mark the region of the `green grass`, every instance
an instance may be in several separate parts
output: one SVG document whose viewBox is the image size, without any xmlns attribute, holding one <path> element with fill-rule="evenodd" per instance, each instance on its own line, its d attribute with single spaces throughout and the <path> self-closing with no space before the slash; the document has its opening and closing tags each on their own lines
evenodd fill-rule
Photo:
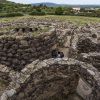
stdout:
<svg viewBox="0 0 100 100">
<path fill-rule="evenodd" d="M 20 21 L 26 19 L 34 18 L 39 19 L 40 19 L 40 16 L 33 16 L 35 17 L 31 16 L 24 16 L 22 17 L 16 17 L 2 18 L 0 19 L 0 23 L 14 22 L 15 20 L 15 22 Z M 11 30 L 15 29 L 16 26 L 5 26 L 7 27 L 0 28 L 0 33 L 9 32 Z M 51 29 L 48 27 L 44 27 L 45 28 L 40 30 L 40 29 L 37 31 L 32 33 L 34 37 L 35 36 L 41 34 L 39 33 L 49 32 L 47 31 Z M 44 15 L 43 17 L 42 15 L 41 18 L 45 19 Z"/>
<path fill-rule="evenodd" d="M 21 21 L 22 20 L 23 22 L 25 18 L 25 20 L 28 19 L 30 20 L 32 18 L 33 19 L 34 17 L 37 21 L 40 20 L 58 20 L 64 22 L 71 22 L 78 25 L 79 26 L 81 26 L 87 23 L 93 23 L 91 24 L 96 23 L 100 23 L 100 18 L 93 17 L 89 17 L 75 16 L 59 16 L 53 15 L 39 16 L 32 16 L 26 15 L 28 16 L 16 17 L 2 18 L 0 18 L 0 23 L 14 22 Z M 31 33 L 34 35 L 32 36 L 38 36 L 40 32 L 41 33 L 46 32 L 51 29 L 48 28 L 46 28 L 42 30 L 39 30 L 36 32 Z M 0 32 L 2 32 L 0 33 L 8 31 L 15 28 L 14 27 L 14 26 L 6 26 L 8 27 L 0 28 Z"/>
<path fill-rule="evenodd" d="M 0 22 L 11 22 L 23 19 L 24 17 L 24 19 L 29 18 L 43 19 L 55 19 L 60 20 L 65 22 L 66 20 L 66 22 L 69 21 L 75 23 L 79 25 L 82 25 L 88 23 L 100 23 L 100 18 L 93 17 L 89 17 L 75 16 L 60 16 L 52 15 L 48 15 L 46 16 L 27 16 L 19 17 L 15 17 L 11 18 L 13 17 L 9 18 L 2 18 L 1 17 Z"/>
<path fill-rule="evenodd" d="M 48 19 L 50 18 L 60 20 L 66 22 L 72 22 L 78 25 L 83 25 L 87 23 L 100 23 L 100 18 L 94 17 L 90 17 L 76 16 L 45 16 L 49 18 Z"/>
</svg>

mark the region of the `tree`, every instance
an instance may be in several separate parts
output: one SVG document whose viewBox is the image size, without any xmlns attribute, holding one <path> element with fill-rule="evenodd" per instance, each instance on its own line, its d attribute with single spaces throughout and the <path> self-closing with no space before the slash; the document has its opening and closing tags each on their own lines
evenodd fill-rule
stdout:
<svg viewBox="0 0 100 100">
<path fill-rule="evenodd" d="M 36 9 L 37 12 L 41 12 L 41 9 L 39 8 Z"/>
<path fill-rule="evenodd" d="M 81 12 L 86 12 L 85 8 L 81 8 L 80 11 Z"/>
<path fill-rule="evenodd" d="M 57 7 L 55 11 L 55 14 L 58 15 L 62 15 L 63 14 L 63 10 L 62 7 Z"/>
<path fill-rule="evenodd" d="M 74 15 L 74 12 L 72 8 L 69 7 L 67 8 L 66 9 L 64 12 L 65 15 Z"/>
<path fill-rule="evenodd" d="M 96 17 L 100 17 L 100 9 L 99 9 L 95 11 L 95 13 Z"/>
</svg>

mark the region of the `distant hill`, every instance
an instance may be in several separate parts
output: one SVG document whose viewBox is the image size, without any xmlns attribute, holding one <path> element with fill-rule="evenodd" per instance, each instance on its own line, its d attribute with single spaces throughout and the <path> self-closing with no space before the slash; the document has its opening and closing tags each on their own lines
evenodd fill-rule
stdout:
<svg viewBox="0 0 100 100">
<path fill-rule="evenodd" d="M 0 0 L 0 4 L 2 2 L 6 2 L 6 0 Z"/>
<path fill-rule="evenodd" d="M 53 3 L 47 2 L 42 2 L 40 3 L 34 3 L 31 5 L 35 6 L 39 6 L 41 4 L 45 5 L 49 7 L 61 6 L 60 5 L 60 4 Z"/>
<path fill-rule="evenodd" d="M 76 5 L 64 4 L 59 4 L 48 2 L 43 2 L 39 3 L 34 3 L 31 5 L 35 6 L 39 6 L 41 4 L 45 5 L 49 7 L 54 7 L 61 6 L 74 7 L 89 8 L 100 8 L 100 5 Z"/>
<path fill-rule="evenodd" d="M 9 1 L 5 0 L 0 0 L 0 4 L 3 3 L 7 3 Z"/>
<path fill-rule="evenodd" d="M 50 2 L 42 2 L 40 3 L 34 3 L 31 5 L 35 6 L 39 6 L 41 4 L 45 5 L 49 7 L 54 7 L 63 6 L 70 7 L 74 7 L 87 8 L 100 8 L 100 5 L 77 5 L 63 4 L 58 4 Z M 21 4 L 12 2 L 7 0 L 0 0 L 0 4 L 10 4 L 17 5 L 17 4 L 21 5 Z M 24 5 L 24 6 L 25 6 L 26 5 Z M 22 5 L 23 5 L 23 4 L 22 4 Z"/>
<path fill-rule="evenodd" d="M 87 8 L 100 8 L 100 5 L 66 5 L 70 7 L 74 7 Z"/>
<path fill-rule="evenodd" d="M 4 0 L 0 0 L 0 4 L 17 4 L 15 3 L 10 1 Z"/>
</svg>

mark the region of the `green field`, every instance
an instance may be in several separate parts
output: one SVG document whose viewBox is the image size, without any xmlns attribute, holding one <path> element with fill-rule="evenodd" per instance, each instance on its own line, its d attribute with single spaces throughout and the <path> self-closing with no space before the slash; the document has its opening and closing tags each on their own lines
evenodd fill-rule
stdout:
<svg viewBox="0 0 100 100">
<path fill-rule="evenodd" d="M 71 22 L 75 23 L 79 25 L 82 25 L 86 23 L 100 23 L 100 18 L 93 17 L 89 17 L 75 16 L 60 16 L 52 15 L 48 15 L 46 16 L 31 16 L 17 17 L 13 17 L 9 18 L 11 17 L 7 18 L 0 18 L 0 23 L 3 22 L 11 22 L 19 20 L 22 20 L 24 17 L 24 19 L 31 18 L 42 19 L 40 20 L 45 19 L 55 19 L 60 20 L 66 22 L 68 21 Z"/>
</svg>

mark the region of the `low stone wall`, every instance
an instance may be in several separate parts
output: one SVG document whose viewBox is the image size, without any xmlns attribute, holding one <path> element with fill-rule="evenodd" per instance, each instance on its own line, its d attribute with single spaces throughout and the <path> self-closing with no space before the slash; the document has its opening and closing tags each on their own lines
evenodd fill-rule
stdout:
<svg viewBox="0 0 100 100">
<path fill-rule="evenodd" d="M 95 38 L 95 39 L 91 37 L 87 36 L 88 37 L 81 35 L 79 35 L 75 34 L 73 39 L 71 45 L 69 53 L 69 57 L 76 59 L 80 61 L 86 62 L 90 64 L 91 64 L 100 71 L 100 41 L 99 43 L 98 38 Z"/>
<path fill-rule="evenodd" d="M 92 40 L 88 38 L 82 39 L 83 38 L 79 39 L 78 44 L 77 42 L 77 47 L 78 53 L 84 53 L 95 52 L 97 52 L 95 51 L 100 52 L 100 44 L 98 43 L 96 43 L 92 42 Z"/>
<path fill-rule="evenodd" d="M 76 58 L 79 60 L 85 62 L 90 63 L 96 68 L 100 71 L 100 53 L 96 52 L 92 52 L 94 53 L 82 53 Z"/>
<path fill-rule="evenodd" d="M 0 36 L 0 63 L 7 66 L 3 67 L 0 67 L 0 71 L 4 74 L 6 69 L 8 77 L 7 78 L 8 80 L 10 76 L 11 81 L 5 91 L 1 97 L 1 100 L 46 100 L 50 97 L 58 96 L 67 95 L 74 92 L 76 89 L 78 85 L 78 80 L 80 83 L 83 82 L 82 87 L 88 90 L 87 85 L 91 91 L 87 91 L 86 93 L 81 95 L 82 96 L 84 100 L 100 100 L 100 75 L 98 70 L 96 69 L 99 69 L 99 62 L 100 62 L 99 58 L 100 46 L 98 40 L 95 36 L 90 37 L 92 34 L 87 35 L 87 33 L 83 33 L 89 31 L 83 30 L 82 31 L 85 31 L 81 34 L 80 35 L 81 31 L 77 34 L 77 30 L 74 29 L 72 25 L 72 30 L 64 30 L 61 28 L 55 29 L 56 32 L 51 33 L 46 35 L 41 35 L 37 37 L 29 36 L 16 36 L 18 37 L 10 36 Z M 56 46 L 59 51 L 62 51 L 67 58 L 59 59 L 61 58 L 54 59 L 52 58 L 51 57 L 51 53 L 52 49 L 56 48 Z M 96 51 L 96 55 L 92 53 Z M 1 77 L 3 80 L 3 76 L 1 73 Z M 81 80 L 82 81 L 79 81 L 79 76 Z M 74 59 L 70 59 L 70 57 L 74 58 Z M 85 83 L 86 87 L 83 87 Z M 84 53 L 86 55 L 81 55 Z M 79 59 L 77 60 L 73 60 L 75 59 Z M 95 66 L 96 68 L 92 67 Z M 52 59 L 46 59 L 50 58 Z"/>
<path fill-rule="evenodd" d="M 92 65 L 78 61 L 73 59 L 64 58 L 62 59 L 48 59 L 43 61 L 39 61 L 39 60 L 33 62 L 27 66 L 22 70 L 21 69 L 21 73 L 16 72 L 12 71 L 9 72 L 9 76 L 14 80 L 10 83 L 8 90 L 2 95 L 2 99 L 1 100 L 6 100 L 8 99 L 3 99 L 5 96 L 5 95 L 11 98 L 10 99 L 7 100 L 32 100 L 32 99 L 37 100 L 44 100 L 56 94 L 59 96 L 63 94 L 60 93 L 67 95 L 70 93 L 73 93 L 76 89 L 78 84 L 79 78 L 79 76 L 83 79 L 85 83 L 89 85 L 91 89 L 91 92 L 83 97 L 86 100 L 99 100 L 100 98 L 100 94 L 99 96 L 100 90 L 100 75 L 99 73 Z M 16 95 L 13 95 L 14 94 Z"/>
<path fill-rule="evenodd" d="M 15 37 L 11 36 L 1 36 L 0 39 L 0 64 L 6 65 L 7 66 L 13 68 L 13 69 L 18 71 L 25 67 L 26 64 L 28 64 L 37 59 L 46 59 L 51 57 L 51 55 L 52 47 L 56 44 L 57 38 L 55 33 L 51 34 L 52 33 L 48 34 L 41 35 L 37 37 L 24 37 L 22 36 L 18 37 L 20 36 Z"/>
<path fill-rule="evenodd" d="M 16 96 L 11 99 L 12 100 L 44 100 L 48 99 L 53 96 L 57 95 L 58 97 L 64 95 L 68 96 L 67 95 L 72 93 L 75 92 L 77 87 L 79 77 L 78 79 L 78 77 L 75 73 L 71 72 L 68 72 L 68 71 L 66 67 L 68 66 L 63 66 L 54 64 L 49 67 L 45 68 L 43 68 L 33 73 L 28 80 L 28 81 L 25 82 L 17 92 Z"/>
</svg>

